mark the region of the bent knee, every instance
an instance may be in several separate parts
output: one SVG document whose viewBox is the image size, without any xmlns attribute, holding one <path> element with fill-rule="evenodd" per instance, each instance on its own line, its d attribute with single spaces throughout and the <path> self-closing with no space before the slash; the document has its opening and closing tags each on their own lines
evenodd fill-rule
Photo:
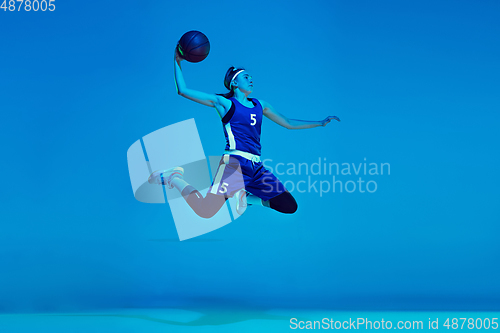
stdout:
<svg viewBox="0 0 500 333">
<path fill-rule="evenodd" d="M 286 214 L 291 214 L 295 213 L 298 209 L 298 205 L 294 200 L 294 202 L 284 207 L 283 206 L 282 212 Z"/>
<path fill-rule="evenodd" d="M 298 209 L 298 205 L 295 201 L 294 204 L 293 204 L 289 213 L 290 214 L 291 214 L 295 213 Z"/>
<path fill-rule="evenodd" d="M 296 201 L 292 195 L 287 191 L 270 200 L 270 207 L 273 209 L 282 213 L 288 214 L 292 214 L 296 212 L 298 208 L 298 205 Z"/>
<path fill-rule="evenodd" d="M 218 211 L 212 210 L 203 210 L 195 213 L 197 214 L 197 215 L 205 219 L 208 219 L 213 217 L 217 212 Z"/>
</svg>

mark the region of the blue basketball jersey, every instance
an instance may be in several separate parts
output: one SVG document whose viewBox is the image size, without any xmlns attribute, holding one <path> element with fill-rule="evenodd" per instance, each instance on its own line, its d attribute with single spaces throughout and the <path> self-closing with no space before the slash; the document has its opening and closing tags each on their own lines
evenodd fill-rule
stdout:
<svg viewBox="0 0 500 333">
<path fill-rule="evenodd" d="M 226 150 L 238 150 L 261 156 L 261 147 L 260 140 L 263 111 L 262 106 L 258 100 L 254 98 L 250 99 L 254 106 L 253 108 L 246 107 L 239 102 L 234 97 L 229 99 L 233 102 L 230 109 L 222 119 L 224 131 L 226 139 Z"/>
</svg>

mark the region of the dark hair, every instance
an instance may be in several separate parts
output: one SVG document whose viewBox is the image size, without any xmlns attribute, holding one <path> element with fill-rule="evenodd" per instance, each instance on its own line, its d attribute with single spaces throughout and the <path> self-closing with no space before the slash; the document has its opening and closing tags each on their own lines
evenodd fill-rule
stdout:
<svg viewBox="0 0 500 333">
<path fill-rule="evenodd" d="M 223 94 L 218 94 L 216 95 L 222 96 L 229 99 L 230 98 L 234 96 L 234 91 L 233 87 L 229 86 L 236 73 L 241 70 L 244 70 L 244 68 L 236 68 L 232 65 L 227 71 L 224 78 L 224 85 L 227 89 L 231 90 L 227 93 Z"/>
</svg>

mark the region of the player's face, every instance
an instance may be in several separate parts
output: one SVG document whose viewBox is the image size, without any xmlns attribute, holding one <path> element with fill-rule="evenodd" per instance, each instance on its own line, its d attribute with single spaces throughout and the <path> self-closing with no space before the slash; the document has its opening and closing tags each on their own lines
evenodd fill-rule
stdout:
<svg viewBox="0 0 500 333">
<path fill-rule="evenodd" d="M 249 93 L 253 91 L 253 79 L 251 75 L 248 72 L 244 71 L 238 75 L 235 81 L 237 84 L 237 88 L 241 90 L 243 92 L 247 92 Z"/>
</svg>

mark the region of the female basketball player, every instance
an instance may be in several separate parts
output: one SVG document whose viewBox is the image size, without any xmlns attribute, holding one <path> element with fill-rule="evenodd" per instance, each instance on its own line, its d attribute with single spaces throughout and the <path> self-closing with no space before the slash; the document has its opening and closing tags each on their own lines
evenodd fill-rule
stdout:
<svg viewBox="0 0 500 333">
<path fill-rule="evenodd" d="M 237 203 L 237 212 L 241 215 L 249 204 L 259 204 L 273 209 L 283 213 L 294 213 L 297 209 L 297 204 L 294 198 L 286 189 L 276 176 L 264 167 L 260 159 L 261 147 L 260 140 L 262 117 L 265 116 L 276 123 L 288 129 L 304 129 L 327 125 L 332 120 L 341 121 L 337 116 L 330 116 L 321 121 L 309 121 L 289 119 L 278 112 L 267 102 L 248 97 L 253 90 L 253 81 L 251 76 L 245 69 L 230 67 L 224 78 L 224 84 L 230 93 L 220 95 L 201 92 L 187 88 L 181 69 L 182 58 L 175 48 L 174 73 L 178 94 L 193 101 L 215 108 L 221 118 L 226 139 L 226 150 L 221 160 L 208 194 L 204 197 L 192 186 L 183 179 L 183 169 L 179 167 L 153 172 L 147 180 L 151 183 L 162 184 L 171 189 L 175 187 L 182 195 L 193 210 L 201 217 L 209 218 L 216 214 L 228 198 L 236 195 Z"/>
</svg>

